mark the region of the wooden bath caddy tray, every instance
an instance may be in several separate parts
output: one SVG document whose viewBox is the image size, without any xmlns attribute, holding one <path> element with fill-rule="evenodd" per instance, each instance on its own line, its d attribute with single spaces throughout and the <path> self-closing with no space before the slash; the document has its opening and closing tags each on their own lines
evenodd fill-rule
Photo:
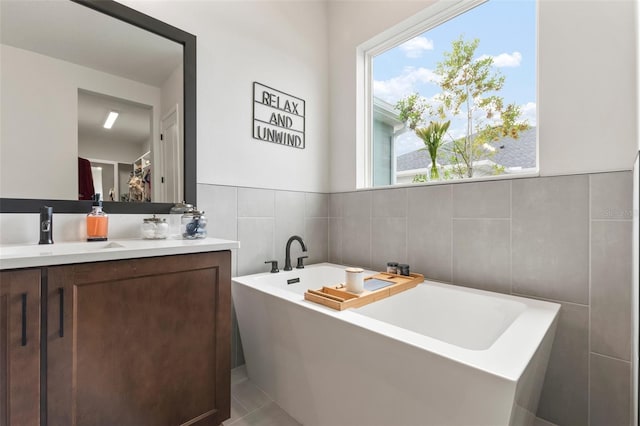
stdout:
<svg viewBox="0 0 640 426">
<path fill-rule="evenodd" d="M 310 289 L 305 292 L 304 297 L 305 299 L 328 307 L 337 310 L 344 310 L 350 308 L 359 308 L 375 301 L 380 300 L 412 288 L 425 280 L 423 274 L 412 273 L 408 276 L 394 274 L 382 272 L 365 278 L 365 290 L 359 294 L 348 292 L 343 284 L 332 286 L 325 286 L 317 290 Z M 368 280 L 371 285 L 374 282 L 369 280 L 375 280 L 376 284 L 387 285 L 372 291 L 366 289 Z"/>
</svg>

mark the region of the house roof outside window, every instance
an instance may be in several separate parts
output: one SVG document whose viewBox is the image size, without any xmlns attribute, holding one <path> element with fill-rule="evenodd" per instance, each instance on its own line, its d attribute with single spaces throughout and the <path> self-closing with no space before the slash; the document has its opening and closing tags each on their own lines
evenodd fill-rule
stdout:
<svg viewBox="0 0 640 426">
<path fill-rule="evenodd" d="M 508 169 L 510 168 L 527 169 L 536 167 L 536 142 L 537 128 L 534 126 L 520 133 L 518 140 L 510 137 L 503 138 L 489 144 L 497 152 L 493 156 L 489 158 L 490 162 Z M 396 171 L 400 172 L 414 170 L 426 169 L 431 163 L 429 153 L 425 150 L 416 150 L 397 157 Z M 450 165 L 449 157 L 443 151 L 443 155 L 437 159 L 438 164 L 443 165 Z"/>
</svg>

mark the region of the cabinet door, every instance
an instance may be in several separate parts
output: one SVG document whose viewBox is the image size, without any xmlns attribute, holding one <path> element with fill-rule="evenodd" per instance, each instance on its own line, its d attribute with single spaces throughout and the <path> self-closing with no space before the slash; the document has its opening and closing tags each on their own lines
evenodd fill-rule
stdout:
<svg viewBox="0 0 640 426">
<path fill-rule="evenodd" d="M 40 269 L 28 269 L 26 270 L 4 271 L 0 272 L 0 426 L 35 426 L 40 424 Z"/>
<path fill-rule="evenodd" d="M 230 252 L 220 252 L 84 264 L 49 268 L 49 321 L 47 398 L 49 426 L 87 425 L 152 426 L 192 424 L 197 425 L 218 425 L 229 416 L 230 396 Z"/>
</svg>

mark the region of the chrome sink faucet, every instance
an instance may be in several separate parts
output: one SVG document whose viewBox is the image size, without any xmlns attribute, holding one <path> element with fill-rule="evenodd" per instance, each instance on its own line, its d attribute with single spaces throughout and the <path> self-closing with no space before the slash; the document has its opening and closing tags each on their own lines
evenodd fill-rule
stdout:
<svg viewBox="0 0 640 426">
<path fill-rule="evenodd" d="M 291 245 L 294 240 L 299 242 L 302 248 L 302 252 L 307 252 L 307 249 L 301 237 L 294 235 L 288 239 L 286 246 L 286 253 L 284 271 L 288 271 L 292 270 L 291 261 L 291 257 L 290 253 Z M 299 266 L 301 262 L 299 260 Z"/>
</svg>

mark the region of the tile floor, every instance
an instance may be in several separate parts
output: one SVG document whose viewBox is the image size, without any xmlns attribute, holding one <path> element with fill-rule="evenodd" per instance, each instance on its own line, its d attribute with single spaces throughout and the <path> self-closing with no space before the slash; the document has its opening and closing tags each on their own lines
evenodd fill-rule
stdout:
<svg viewBox="0 0 640 426">
<path fill-rule="evenodd" d="M 231 418 L 224 422 L 222 426 L 302 426 L 273 401 L 260 389 L 248 379 L 245 366 L 243 365 L 232 370 L 231 377 Z M 556 426 L 538 418 L 533 426 Z"/>
<path fill-rule="evenodd" d="M 222 423 L 226 426 L 302 426 L 296 421 L 273 401 L 260 389 L 250 381 L 247 377 L 245 366 L 241 366 L 232 370 L 231 381 L 231 418 Z"/>
</svg>

